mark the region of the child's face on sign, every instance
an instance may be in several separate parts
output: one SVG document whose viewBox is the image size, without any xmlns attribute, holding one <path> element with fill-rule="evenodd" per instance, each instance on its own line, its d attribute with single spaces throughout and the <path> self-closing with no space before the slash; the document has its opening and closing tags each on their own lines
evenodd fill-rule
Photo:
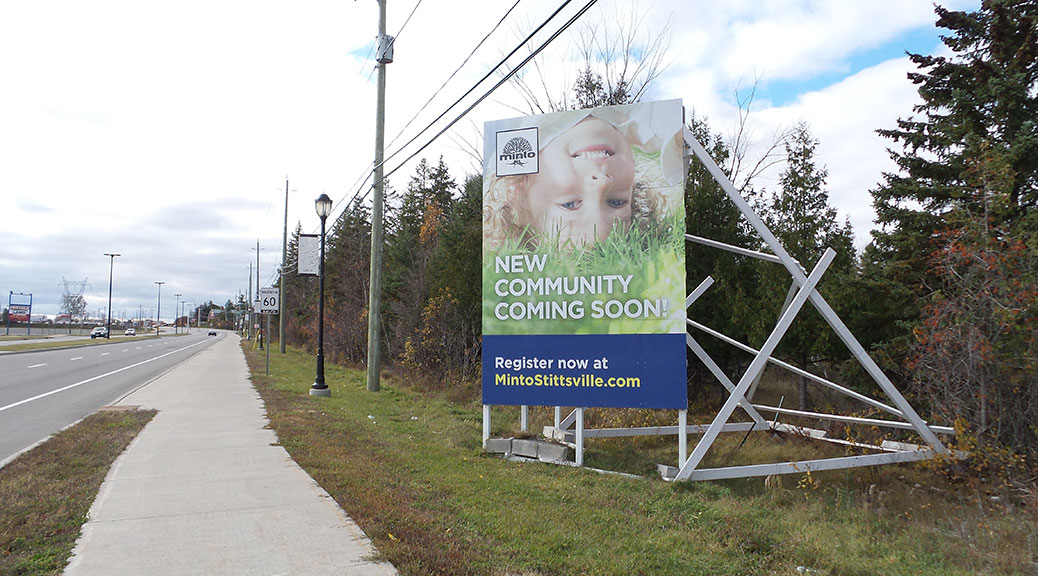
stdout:
<svg viewBox="0 0 1038 576">
<path fill-rule="evenodd" d="M 578 244 L 585 243 L 589 244 L 606 238 L 615 225 L 626 227 L 631 223 L 634 176 L 634 161 L 629 144 L 620 132 L 608 122 L 590 116 L 559 136 L 541 151 L 540 172 L 531 178 L 527 193 L 532 227 L 542 233 L 557 234 L 561 241 L 571 240 Z"/>
</svg>

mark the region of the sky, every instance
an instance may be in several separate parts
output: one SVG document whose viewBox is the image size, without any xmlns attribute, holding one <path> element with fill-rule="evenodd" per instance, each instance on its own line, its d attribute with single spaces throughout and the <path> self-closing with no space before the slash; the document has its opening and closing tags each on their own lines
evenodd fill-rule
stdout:
<svg viewBox="0 0 1038 576">
<path fill-rule="evenodd" d="M 357 193 L 370 200 L 368 175 L 373 165 L 376 99 L 374 53 L 379 8 L 376 0 L 238 0 L 169 2 L 48 0 L 38 2 L 0 1 L 0 305 L 24 303 L 32 293 L 33 314 L 57 315 L 65 289 L 82 290 L 90 315 L 107 314 L 110 276 L 113 317 L 173 318 L 178 301 L 223 303 L 249 291 L 249 284 L 273 285 L 281 258 L 286 211 L 289 230 L 318 231 L 314 199 L 326 192 L 335 202 L 334 219 Z M 617 21 L 638 17 L 640 34 L 669 37 L 662 70 L 644 100 L 682 99 L 687 113 L 707 118 L 713 131 L 730 137 L 739 125 L 739 101 L 753 91 L 748 122 L 752 154 L 767 147 L 776 132 L 805 120 L 819 143 L 816 160 L 827 169 L 830 203 L 853 225 L 858 248 L 867 244 L 874 217 L 869 193 L 894 166 L 885 150 L 892 144 L 874 133 L 911 114 L 918 97 L 906 74 L 913 69 L 904 52 L 944 53 L 931 0 L 662 0 L 648 1 L 600 0 L 536 58 L 553 93 L 560 93 L 579 67 L 574 50 L 586 25 L 616 31 Z M 480 169 L 469 149 L 479 150 L 483 121 L 526 114 L 525 102 L 511 85 L 501 87 L 409 162 L 403 161 L 490 87 L 489 80 L 438 122 L 432 123 L 565 0 L 425 0 L 392 0 L 387 3 L 387 33 L 396 37 L 393 62 L 387 66 L 386 127 L 388 186 L 403 191 L 419 159 L 443 160 L 458 183 Z M 574 0 L 545 29 L 554 31 L 588 1 Z M 980 0 L 944 0 L 943 7 L 976 11 Z M 755 181 L 757 188 L 775 189 L 777 172 Z M 530 52 L 527 47 L 508 60 L 514 66 Z"/>
</svg>

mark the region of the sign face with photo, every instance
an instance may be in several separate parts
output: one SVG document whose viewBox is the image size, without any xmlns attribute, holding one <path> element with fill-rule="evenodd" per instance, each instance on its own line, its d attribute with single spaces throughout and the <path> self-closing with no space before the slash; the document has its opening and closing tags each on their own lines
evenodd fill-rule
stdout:
<svg viewBox="0 0 1038 576">
<path fill-rule="evenodd" d="M 567 112 L 489 122 L 485 126 L 483 265 L 483 404 L 593 406 L 687 409 L 685 318 L 683 109 L 677 100 Z"/>
<path fill-rule="evenodd" d="M 298 238 L 298 275 L 319 275 L 320 253 L 320 239 L 319 235 L 300 234 Z"/>
</svg>

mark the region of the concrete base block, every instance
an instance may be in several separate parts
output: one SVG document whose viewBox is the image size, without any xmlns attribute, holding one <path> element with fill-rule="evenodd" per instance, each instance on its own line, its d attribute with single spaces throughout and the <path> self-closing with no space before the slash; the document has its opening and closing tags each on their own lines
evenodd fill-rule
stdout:
<svg viewBox="0 0 1038 576">
<path fill-rule="evenodd" d="M 512 449 L 512 438 L 490 438 L 486 440 L 485 451 L 492 453 L 505 454 L 511 453 Z"/>
<path fill-rule="evenodd" d="M 662 464 L 657 464 L 657 470 L 661 477 L 665 480 L 673 480 L 677 475 L 679 471 L 678 468 Z"/>
<path fill-rule="evenodd" d="M 520 461 L 538 460 L 546 463 L 565 464 L 572 460 L 572 449 L 566 446 L 535 439 L 490 438 L 486 440 L 485 451 L 490 453 L 501 454 L 508 458 Z"/>
<path fill-rule="evenodd" d="M 542 442 L 538 446 L 538 459 L 547 462 L 561 462 L 569 459 L 569 448 L 565 446 Z"/>
<path fill-rule="evenodd" d="M 538 443 L 536 440 L 518 439 L 514 439 L 512 442 L 512 452 L 514 455 L 532 458 L 538 458 Z"/>
</svg>

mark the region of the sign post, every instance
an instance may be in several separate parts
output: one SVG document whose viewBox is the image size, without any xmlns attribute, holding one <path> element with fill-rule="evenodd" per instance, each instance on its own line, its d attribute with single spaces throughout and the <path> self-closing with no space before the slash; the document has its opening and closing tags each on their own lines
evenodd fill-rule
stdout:
<svg viewBox="0 0 1038 576">
<path fill-rule="evenodd" d="M 270 327 L 270 315 L 279 313 L 280 299 L 280 292 L 278 287 L 260 288 L 259 311 L 266 316 L 266 334 L 268 339 L 266 349 L 266 374 L 269 375 L 269 355 L 270 343 L 269 339 Z"/>
<path fill-rule="evenodd" d="M 16 293 L 10 290 L 9 299 L 7 323 L 7 329 L 6 333 L 9 334 L 10 323 L 12 319 L 17 322 L 27 322 L 27 335 L 31 335 L 31 323 L 32 293 Z M 24 296 L 28 296 L 29 300 L 28 304 L 14 304 L 12 301 L 14 295 Z"/>
</svg>

